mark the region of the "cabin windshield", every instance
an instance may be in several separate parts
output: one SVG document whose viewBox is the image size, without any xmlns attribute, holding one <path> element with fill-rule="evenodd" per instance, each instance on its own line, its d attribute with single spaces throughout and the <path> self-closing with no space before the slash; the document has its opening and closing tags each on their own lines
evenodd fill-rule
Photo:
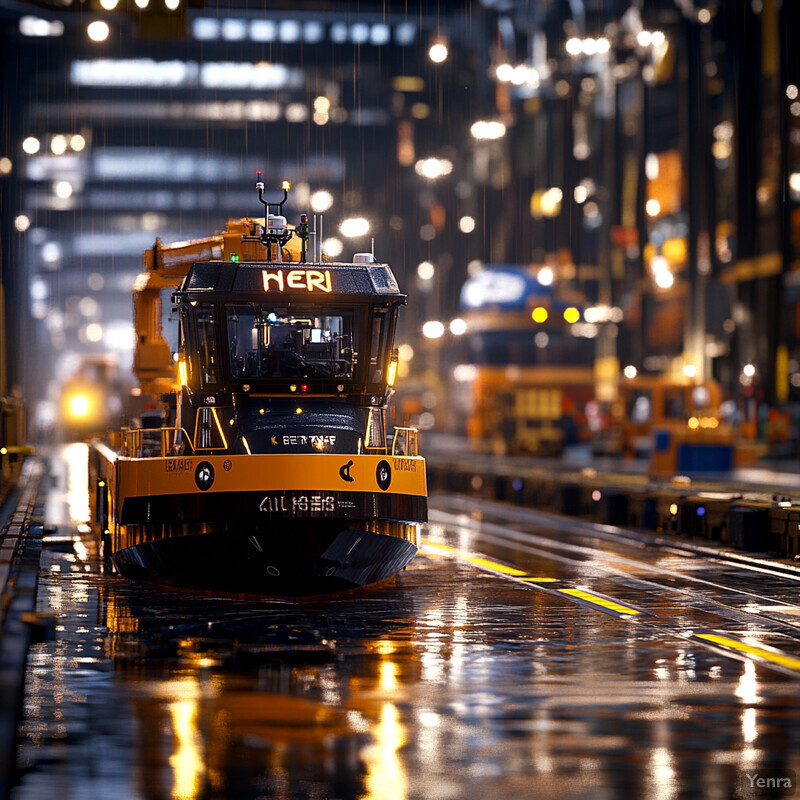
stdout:
<svg viewBox="0 0 800 800">
<path fill-rule="evenodd" d="M 354 378 L 358 364 L 360 313 L 354 309 L 325 308 L 322 315 L 320 307 L 286 306 L 281 307 L 270 304 L 226 304 L 226 309 L 231 372 L 234 379 L 307 378 L 335 378 L 345 380 Z"/>
</svg>

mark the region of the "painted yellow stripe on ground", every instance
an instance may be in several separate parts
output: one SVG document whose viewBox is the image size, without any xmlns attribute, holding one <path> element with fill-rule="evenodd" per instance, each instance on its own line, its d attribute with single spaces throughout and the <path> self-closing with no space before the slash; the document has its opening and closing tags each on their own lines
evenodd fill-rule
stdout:
<svg viewBox="0 0 800 800">
<path fill-rule="evenodd" d="M 438 550 L 442 553 L 456 556 L 460 559 L 481 567 L 504 574 L 516 577 L 525 576 L 526 572 L 499 562 L 480 557 L 469 555 L 458 549 L 445 545 L 424 543 L 424 551 L 434 551 Z"/>
<path fill-rule="evenodd" d="M 775 650 L 748 644 L 718 633 L 692 633 L 690 638 L 698 639 L 720 647 L 760 659 L 770 664 L 800 672 L 800 659 Z M 481 567 L 513 577 L 521 582 L 534 583 L 551 583 L 560 581 L 556 578 L 528 576 L 524 571 L 485 558 L 468 555 L 463 551 L 447 545 L 424 542 L 422 551 L 430 555 L 450 556 L 469 562 Z M 580 600 L 597 609 L 621 615 L 638 616 L 649 613 L 617 602 L 581 589 L 573 588 L 543 588 L 541 590 L 551 594 L 562 594 Z M 646 615 L 642 620 L 647 621 Z"/>
<path fill-rule="evenodd" d="M 427 554 L 432 554 L 452 556 L 456 555 L 460 553 L 457 549 L 446 545 L 425 541 L 422 545 L 423 552 Z"/>
<path fill-rule="evenodd" d="M 460 556 L 465 560 L 478 566 L 482 567 L 508 575 L 518 577 L 526 575 L 525 571 L 497 562 L 482 558 L 470 556 Z"/>
<path fill-rule="evenodd" d="M 733 650 L 765 660 L 791 669 L 800 670 L 800 659 L 785 654 L 780 652 L 753 645 L 722 635 L 710 633 L 698 633 L 694 636 Z"/>
<path fill-rule="evenodd" d="M 482 557 L 470 555 L 457 548 L 442 544 L 424 542 L 423 551 L 430 554 L 449 555 L 483 568 L 516 578 L 522 582 L 541 584 L 559 582 L 557 578 L 528 576 L 526 572 L 511 566 Z M 549 590 L 567 595 L 583 601 L 601 610 L 629 616 L 640 615 L 642 611 L 580 589 L 571 588 Z"/>
<path fill-rule="evenodd" d="M 642 613 L 638 610 L 621 604 L 593 594 L 580 589 L 559 589 L 558 591 L 564 594 L 581 599 L 587 602 L 621 614 L 636 615 Z"/>
</svg>

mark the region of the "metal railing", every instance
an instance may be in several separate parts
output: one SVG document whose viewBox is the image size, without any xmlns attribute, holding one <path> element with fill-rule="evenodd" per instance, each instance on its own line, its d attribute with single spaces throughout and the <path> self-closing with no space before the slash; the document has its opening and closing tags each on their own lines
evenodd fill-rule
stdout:
<svg viewBox="0 0 800 800">
<path fill-rule="evenodd" d="M 418 429 L 407 427 L 396 427 L 394 433 L 392 444 L 392 456 L 418 456 Z"/>
<path fill-rule="evenodd" d="M 192 439 L 184 428 L 179 426 L 157 428 L 123 428 L 112 436 L 112 445 L 118 449 L 121 456 L 132 458 L 161 457 L 175 457 L 213 449 L 215 447 L 195 447 Z M 418 455 L 418 429 L 407 427 L 395 427 L 390 451 L 392 455 L 414 457 Z"/>
<path fill-rule="evenodd" d="M 177 426 L 157 428 L 123 428 L 119 433 L 119 442 L 113 442 L 119 446 L 120 456 L 134 458 L 179 456 L 194 452 L 194 447 L 191 439 L 184 428 Z"/>
</svg>

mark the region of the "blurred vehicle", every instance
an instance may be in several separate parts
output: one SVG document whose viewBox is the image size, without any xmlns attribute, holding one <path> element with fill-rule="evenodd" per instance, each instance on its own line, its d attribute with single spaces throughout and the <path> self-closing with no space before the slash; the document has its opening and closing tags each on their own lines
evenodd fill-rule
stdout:
<svg viewBox="0 0 800 800">
<path fill-rule="evenodd" d="M 517 266 L 497 265 L 485 268 L 465 281 L 460 298 L 460 310 L 467 327 L 455 354 L 456 360 L 452 367 L 452 404 L 462 430 L 475 449 L 488 449 L 497 453 L 526 453 L 548 456 L 560 455 L 564 447 L 587 439 L 586 406 L 594 397 L 595 326 L 585 322 L 581 298 L 564 296 L 539 281 L 533 268 Z"/>
<path fill-rule="evenodd" d="M 618 385 L 616 401 L 611 405 L 611 422 L 608 428 L 592 435 L 592 449 L 595 455 L 621 455 L 631 457 L 649 457 L 653 450 L 657 431 L 687 428 L 714 430 L 719 427 L 720 409 L 722 397 L 719 384 L 715 380 L 696 381 L 684 376 L 650 375 L 638 375 L 632 378 L 622 377 Z"/>
<path fill-rule="evenodd" d="M 117 376 L 116 361 L 112 356 L 100 354 L 82 357 L 73 373 L 61 383 L 57 408 L 57 438 L 63 441 L 75 441 L 85 439 L 96 433 L 104 432 L 110 427 L 120 425 L 127 392 L 122 380 Z"/>
</svg>

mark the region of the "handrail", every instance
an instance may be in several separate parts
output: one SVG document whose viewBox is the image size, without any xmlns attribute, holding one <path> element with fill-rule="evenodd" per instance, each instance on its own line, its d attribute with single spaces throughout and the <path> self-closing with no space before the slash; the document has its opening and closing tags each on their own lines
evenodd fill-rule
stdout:
<svg viewBox="0 0 800 800">
<path fill-rule="evenodd" d="M 400 455 L 405 456 L 414 457 L 418 455 L 418 429 L 407 427 L 396 427 L 394 433 L 392 444 L 392 456 L 398 456 Z"/>
<path fill-rule="evenodd" d="M 182 439 L 185 444 L 194 452 L 194 444 L 187 431 L 181 426 L 161 427 L 161 451 L 163 455 L 177 455 L 176 452 L 179 446 L 179 439 Z M 172 440 L 170 441 L 170 435 L 172 435 Z"/>
<path fill-rule="evenodd" d="M 183 455 L 179 450 L 180 446 L 185 444 L 194 452 L 193 442 L 184 428 L 180 426 L 169 426 L 158 428 L 122 428 L 120 432 L 120 454 L 124 457 L 138 458 L 147 457 L 163 457 Z"/>
<path fill-rule="evenodd" d="M 29 445 L 4 445 L 0 447 L 0 456 L 7 455 L 31 455 L 35 454 L 35 448 Z"/>
<path fill-rule="evenodd" d="M 182 426 L 168 426 L 160 428 L 121 428 L 119 448 L 121 456 L 134 458 L 151 457 L 166 457 L 184 455 L 178 450 L 182 444 L 188 446 L 192 454 L 214 448 L 196 448 L 191 438 Z M 393 456 L 417 457 L 418 453 L 418 429 L 400 426 L 394 429 L 391 450 Z"/>
</svg>

